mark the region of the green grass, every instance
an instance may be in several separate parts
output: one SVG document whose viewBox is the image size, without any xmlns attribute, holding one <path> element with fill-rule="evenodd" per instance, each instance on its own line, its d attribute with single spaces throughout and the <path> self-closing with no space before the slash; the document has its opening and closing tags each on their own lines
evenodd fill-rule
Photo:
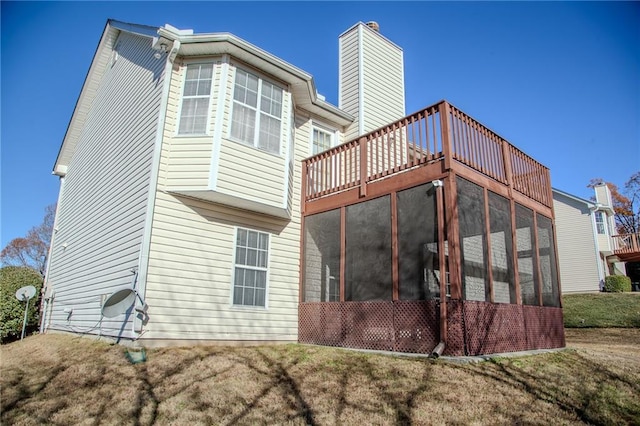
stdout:
<svg viewBox="0 0 640 426">
<path fill-rule="evenodd" d="M 564 325 L 568 328 L 610 328 L 614 327 L 631 328 L 640 327 L 640 293 L 597 293 L 595 294 L 579 294 L 562 296 L 563 304 Z"/>
</svg>

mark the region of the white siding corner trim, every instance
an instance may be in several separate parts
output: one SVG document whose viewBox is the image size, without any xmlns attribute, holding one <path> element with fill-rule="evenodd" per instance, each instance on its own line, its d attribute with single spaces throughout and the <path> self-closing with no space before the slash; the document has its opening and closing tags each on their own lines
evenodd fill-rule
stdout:
<svg viewBox="0 0 640 426">
<path fill-rule="evenodd" d="M 164 69 L 164 78 L 157 124 L 151 168 L 144 227 L 141 248 L 141 252 L 138 266 L 137 291 L 142 295 L 143 299 L 146 292 L 146 285 L 149 262 L 149 256 L 151 241 L 151 234 L 153 226 L 153 213 L 155 208 L 156 192 L 158 185 L 160 164 L 161 162 L 163 137 L 166 119 L 168 101 L 170 94 L 173 60 L 175 58 L 174 53 L 178 51 L 180 45 L 180 41 L 175 41 L 172 48 L 172 52 L 166 55 L 166 61 Z M 134 332 L 138 333 L 142 332 L 142 319 L 137 316 L 134 319 Z M 140 306 L 142 302 L 137 297 L 136 302 L 136 306 Z"/>
<path fill-rule="evenodd" d="M 221 74 L 218 88 L 213 141 L 213 147 L 211 157 L 211 164 L 209 182 L 209 189 L 215 191 L 217 187 L 218 171 L 223 132 L 223 123 L 225 112 L 225 103 L 227 96 L 227 90 L 229 74 L 229 63 L 230 59 L 228 53 L 222 56 L 221 66 Z"/>
</svg>

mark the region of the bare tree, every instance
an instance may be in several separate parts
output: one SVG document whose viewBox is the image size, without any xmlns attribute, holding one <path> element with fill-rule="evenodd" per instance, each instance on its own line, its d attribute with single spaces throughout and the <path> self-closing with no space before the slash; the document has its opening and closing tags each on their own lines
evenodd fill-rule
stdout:
<svg viewBox="0 0 640 426">
<path fill-rule="evenodd" d="M 29 267 L 40 273 L 41 277 L 45 275 L 48 253 L 54 224 L 56 208 L 56 203 L 46 207 L 45 211 L 45 215 L 42 223 L 30 229 L 25 237 L 19 237 L 12 240 L 6 246 L 0 253 L 0 260 L 4 266 L 22 266 Z"/>
</svg>

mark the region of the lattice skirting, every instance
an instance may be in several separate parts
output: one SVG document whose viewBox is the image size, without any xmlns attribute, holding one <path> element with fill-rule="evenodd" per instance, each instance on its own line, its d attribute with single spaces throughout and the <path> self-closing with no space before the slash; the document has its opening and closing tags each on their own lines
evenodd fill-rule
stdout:
<svg viewBox="0 0 640 426">
<path fill-rule="evenodd" d="M 439 331 L 439 305 L 436 300 L 422 301 L 323 302 L 301 303 L 299 307 L 299 342 L 332 346 L 414 353 L 430 353 L 440 340 Z M 563 347 L 565 343 L 561 308 L 557 308 L 489 303 L 483 302 L 450 300 L 447 304 L 448 333 L 445 355 L 475 355 L 536 349 Z"/>
</svg>

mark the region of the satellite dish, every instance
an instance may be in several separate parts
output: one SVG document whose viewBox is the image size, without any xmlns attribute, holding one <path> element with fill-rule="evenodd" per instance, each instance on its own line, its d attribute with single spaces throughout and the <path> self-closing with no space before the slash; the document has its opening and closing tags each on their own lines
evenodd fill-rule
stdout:
<svg viewBox="0 0 640 426">
<path fill-rule="evenodd" d="M 112 293 L 104 302 L 102 308 L 102 315 L 108 318 L 112 318 L 124 313 L 132 306 L 135 301 L 137 293 L 132 288 L 123 288 Z"/>
<path fill-rule="evenodd" d="M 22 329 L 21 340 L 24 338 L 27 321 L 28 312 L 29 300 L 35 296 L 36 291 L 35 286 L 29 285 L 20 288 L 16 292 L 15 297 L 20 301 L 26 301 L 24 318 L 23 321 L 23 325 Z"/>
<path fill-rule="evenodd" d="M 17 290 L 15 295 L 18 300 L 21 301 L 26 301 L 34 297 L 36 293 L 36 289 L 33 285 L 30 285 L 22 287 L 21 288 Z"/>
</svg>

